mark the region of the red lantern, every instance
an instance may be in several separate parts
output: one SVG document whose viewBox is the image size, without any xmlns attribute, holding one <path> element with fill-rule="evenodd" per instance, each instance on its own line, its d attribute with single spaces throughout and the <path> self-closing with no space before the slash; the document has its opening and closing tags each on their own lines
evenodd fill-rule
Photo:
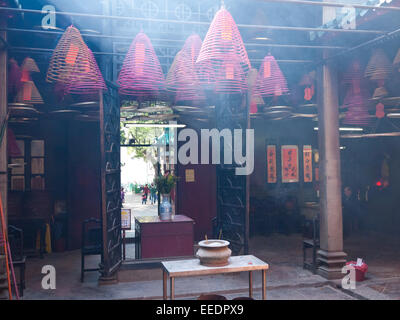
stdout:
<svg viewBox="0 0 400 320">
<path fill-rule="evenodd" d="M 376 106 L 376 117 L 379 119 L 381 119 L 385 117 L 384 105 L 382 103 L 378 103 Z"/>
<path fill-rule="evenodd" d="M 313 98 L 314 94 L 314 85 L 310 86 L 312 87 L 306 87 L 304 90 L 304 98 L 306 101 L 310 101 Z"/>
</svg>

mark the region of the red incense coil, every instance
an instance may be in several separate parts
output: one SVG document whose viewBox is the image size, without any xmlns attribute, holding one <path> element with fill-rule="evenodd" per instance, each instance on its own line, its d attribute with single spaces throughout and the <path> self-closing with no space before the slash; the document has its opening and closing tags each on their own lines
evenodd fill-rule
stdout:
<svg viewBox="0 0 400 320">
<path fill-rule="evenodd" d="M 69 82 L 67 86 L 66 92 L 74 94 L 92 94 L 100 91 L 101 90 L 106 90 L 106 86 L 98 65 L 92 52 L 88 47 L 86 50 L 82 50 L 80 55 L 75 59 L 82 59 L 81 63 L 76 63 L 74 68 L 71 73 L 69 78 Z"/>
<path fill-rule="evenodd" d="M 225 8 L 221 8 L 216 14 L 210 26 L 200 50 L 196 65 L 198 72 L 199 79 L 203 84 L 207 84 L 214 87 L 220 79 L 225 83 L 218 84 L 218 91 L 224 88 L 223 91 L 230 92 L 237 92 L 237 82 L 241 83 L 243 79 L 237 79 L 233 83 L 232 91 L 228 90 L 228 83 L 224 80 L 234 80 L 229 78 L 232 74 L 243 74 L 246 76 L 251 66 L 240 34 L 236 24 L 231 15 Z M 228 56 L 234 58 L 235 67 L 232 69 L 229 65 L 227 59 Z M 236 68 L 239 66 L 243 69 L 240 73 Z M 222 76 L 224 72 L 226 76 Z"/>
<path fill-rule="evenodd" d="M 264 59 L 260 67 L 257 78 L 255 90 L 256 93 L 261 96 L 280 96 L 289 93 L 286 80 L 276 60 L 272 55 L 267 55 Z"/>
<path fill-rule="evenodd" d="M 134 96 L 141 98 L 148 97 L 157 96 L 160 90 L 164 88 L 165 82 L 163 73 L 159 61 L 149 38 L 141 31 L 135 38 L 132 43 L 125 58 L 122 68 L 119 74 L 117 82 L 120 86 L 119 90 L 120 94 Z"/>
<path fill-rule="evenodd" d="M 73 70 L 76 69 L 82 70 L 86 61 L 85 57 L 87 58 L 89 54 L 88 49 L 81 36 L 79 30 L 72 26 L 69 26 L 58 43 L 52 55 L 47 73 L 46 81 L 51 82 L 69 83 L 71 75 L 73 75 Z"/>
</svg>

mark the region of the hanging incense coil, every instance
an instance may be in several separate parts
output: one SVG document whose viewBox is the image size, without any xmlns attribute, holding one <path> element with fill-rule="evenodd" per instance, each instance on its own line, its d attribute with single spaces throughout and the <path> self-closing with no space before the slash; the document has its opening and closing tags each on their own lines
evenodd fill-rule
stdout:
<svg viewBox="0 0 400 320">
<path fill-rule="evenodd" d="M 18 92 L 22 86 L 21 77 L 22 77 L 22 73 L 20 67 L 19 67 L 17 62 L 15 59 L 11 58 L 9 61 L 8 70 L 8 94 L 11 96 L 15 96 Z"/>
<path fill-rule="evenodd" d="M 147 98 L 156 97 L 164 87 L 165 83 L 164 77 L 160 63 L 149 38 L 141 31 L 135 38 L 132 43 L 124 60 L 122 68 L 119 74 L 117 82 L 120 86 L 119 92 L 123 95 L 135 96 L 142 99 Z"/>
<path fill-rule="evenodd" d="M 259 94 L 255 93 L 255 86 L 257 78 L 258 73 L 257 69 L 253 68 L 251 68 L 248 74 L 247 82 L 249 89 L 251 92 L 250 104 L 249 113 L 252 114 L 256 114 L 258 111 L 258 105 L 260 105 L 264 104 L 264 102 L 262 98 Z"/>
<path fill-rule="evenodd" d="M 363 78 L 363 74 L 360 61 L 356 60 L 350 62 L 350 64 L 346 71 L 344 72 L 343 76 L 342 83 L 347 84 L 353 84 L 355 80 L 356 81 L 362 82 L 361 81 Z"/>
<path fill-rule="evenodd" d="M 230 54 L 232 55 L 227 54 L 225 59 L 222 63 L 218 71 L 215 75 L 215 82 L 216 80 L 215 88 L 215 92 L 228 94 L 233 93 L 240 93 L 244 92 L 248 88 L 246 76 L 240 63 L 239 59 L 236 55 Z"/>
<path fill-rule="evenodd" d="M 272 55 L 267 55 L 264 59 L 261 65 L 258 73 L 256 85 L 255 92 L 261 96 L 273 96 L 278 97 L 289 93 L 286 80 L 276 60 Z"/>
<path fill-rule="evenodd" d="M 388 96 L 389 93 L 387 91 L 384 87 L 379 87 L 377 88 L 376 88 L 373 95 L 372 100 L 379 100 Z"/>
<path fill-rule="evenodd" d="M 69 78 L 66 91 L 73 94 L 93 94 L 98 92 L 101 90 L 106 90 L 107 88 L 97 63 L 93 54 L 91 50 L 86 47 L 86 50 L 82 50 L 84 54 L 80 55 L 81 63 L 77 63 L 71 73 Z"/>
<path fill-rule="evenodd" d="M 382 48 L 377 48 L 373 53 L 366 68 L 364 75 L 371 80 L 383 80 L 387 79 L 392 71 L 392 64 L 385 53 Z"/>
<path fill-rule="evenodd" d="M 202 43 L 201 39 L 198 35 L 194 34 L 187 39 L 181 51 L 176 56 L 167 76 L 166 83 L 166 87 L 168 91 L 175 93 L 175 101 L 191 101 L 200 102 L 205 100 L 205 95 L 199 81 L 195 65 Z"/>
<path fill-rule="evenodd" d="M 397 53 L 393 62 L 393 64 L 397 69 L 398 67 L 398 71 L 400 71 L 400 48 Z"/>
<path fill-rule="evenodd" d="M 175 56 L 173 61 L 168 71 L 166 78 L 166 89 L 167 91 L 175 93 L 176 91 L 176 86 L 175 82 L 177 77 L 176 76 L 178 64 L 178 59 L 179 61 L 180 57 L 182 51 L 179 51 Z"/>
<path fill-rule="evenodd" d="M 348 109 L 343 120 L 343 124 L 356 125 L 363 125 L 367 126 L 370 125 L 373 119 L 369 114 L 368 110 L 369 106 L 367 97 L 367 93 L 364 89 L 357 93 L 354 92 L 353 88 L 350 88 L 347 93 L 345 98 L 343 102 L 343 107 Z"/>
<path fill-rule="evenodd" d="M 36 86 L 33 81 L 27 81 L 22 83 L 22 86 L 18 92 L 15 99 L 15 102 L 21 103 L 34 104 L 44 104 L 44 102 Z"/>
<path fill-rule="evenodd" d="M 23 71 L 34 72 L 40 72 L 40 71 L 34 59 L 28 57 L 26 58 L 25 58 L 21 66 L 21 68 Z"/>
<path fill-rule="evenodd" d="M 243 75 L 246 77 L 251 65 L 240 34 L 236 24 L 231 15 L 223 6 L 216 14 L 212 22 L 201 47 L 196 63 L 200 82 L 214 87 L 222 78 L 223 83 L 219 84 L 219 91 L 223 88 L 223 90 L 229 93 L 226 80 L 222 75 L 225 71 L 224 69 L 228 62 L 227 57 L 234 57 L 235 69 L 239 65 L 243 71 L 235 70 L 235 74 Z M 237 82 L 233 81 L 232 92 L 237 92 Z M 241 84 L 242 78 L 236 80 Z"/>
<path fill-rule="evenodd" d="M 304 75 L 303 76 L 299 83 L 300 86 L 310 86 L 314 84 L 315 82 L 316 72 L 314 71 L 312 71 Z"/>
<path fill-rule="evenodd" d="M 70 82 L 70 77 L 74 70 L 85 70 L 87 67 L 88 52 L 86 44 L 84 42 L 78 29 L 71 25 L 65 32 L 59 41 L 52 55 L 47 73 L 46 80 L 48 82 L 55 82 L 67 84 Z"/>
<path fill-rule="evenodd" d="M 195 68 L 191 65 L 190 61 L 190 57 L 181 50 L 176 56 L 172 65 L 168 73 L 166 81 L 166 86 L 167 90 L 175 95 L 175 102 L 184 101 L 194 101 L 199 102 L 205 100 L 205 96 L 203 91 L 198 80 Z"/>
</svg>

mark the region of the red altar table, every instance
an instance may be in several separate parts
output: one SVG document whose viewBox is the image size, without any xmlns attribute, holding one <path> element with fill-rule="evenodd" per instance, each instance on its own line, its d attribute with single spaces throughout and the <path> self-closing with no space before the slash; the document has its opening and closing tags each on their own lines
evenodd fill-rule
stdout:
<svg viewBox="0 0 400 320">
<path fill-rule="evenodd" d="M 193 246 L 194 242 L 193 230 L 194 220 L 184 215 L 175 215 L 174 219 L 166 221 L 160 220 L 158 216 L 144 217 L 135 217 L 135 235 L 138 240 L 136 243 L 135 253 L 136 259 L 147 258 L 179 257 L 188 256 L 193 256 L 194 252 Z"/>
</svg>

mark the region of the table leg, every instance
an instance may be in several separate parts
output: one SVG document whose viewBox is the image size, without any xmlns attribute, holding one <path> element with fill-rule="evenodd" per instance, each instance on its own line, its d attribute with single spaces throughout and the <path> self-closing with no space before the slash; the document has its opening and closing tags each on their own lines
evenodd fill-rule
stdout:
<svg viewBox="0 0 400 320">
<path fill-rule="evenodd" d="M 265 300 L 266 300 L 266 270 L 262 270 L 262 299 Z"/>
<path fill-rule="evenodd" d="M 253 286 L 252 275 L 253 275 L 251 270 L 250 272 L 249 270 L 249 297 L 252 298 L 253 296 Z"/>
<path fill-rule="evenodd" d="M 174 277 L 170 277 L 170 300 L 174 300 L 174 279 L 175 281 Z"/>
<path fill-rule="evenodd" d="M 163 300 L 167 300 L 167 274 L 165 270 L 163 270 Z"/>
</svg>

